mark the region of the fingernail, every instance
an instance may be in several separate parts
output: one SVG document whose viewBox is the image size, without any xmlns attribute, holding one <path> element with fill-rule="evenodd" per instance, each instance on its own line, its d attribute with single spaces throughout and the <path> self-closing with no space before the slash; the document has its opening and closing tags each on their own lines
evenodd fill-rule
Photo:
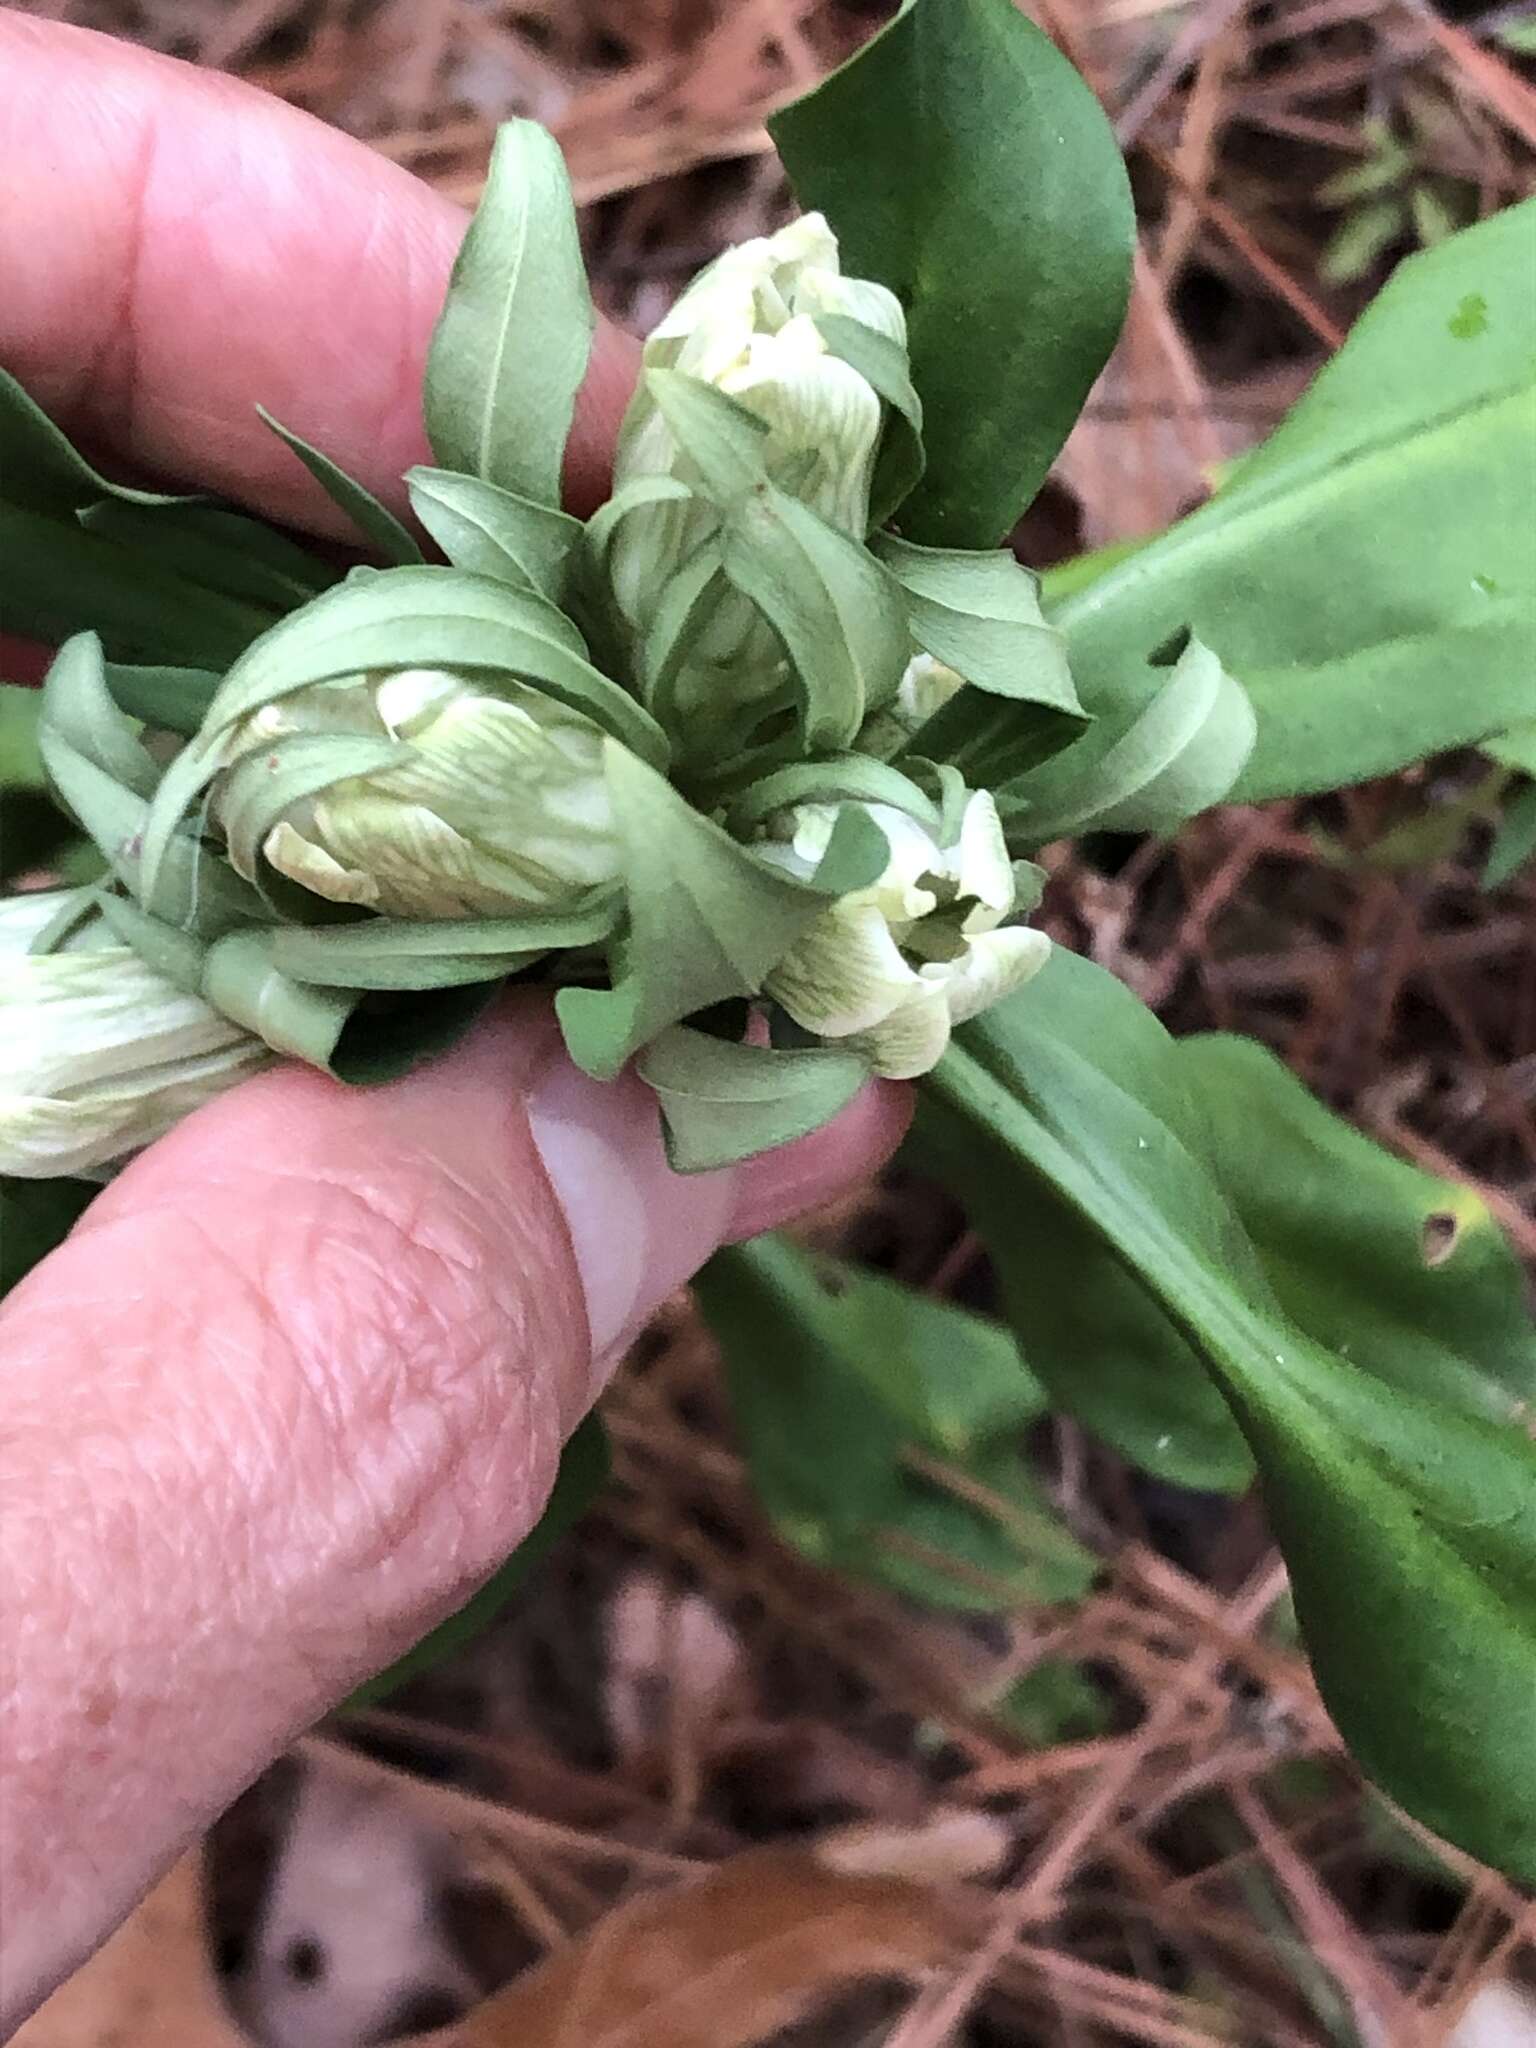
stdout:
<svg viewBox="0 0 1536 2048">
<path fill-rule="evenodd" d="M 526 1102 L 529 1124 L 549 1178 L 563 1210 L 585 1299 L 598 1384 L 657 1307 L 695 1272 L 725 1238 L 736 1201 L 735 1170 L 678 1176 L 667 1165 L 654 1095 L 631 1075 L 610 1083 L 594 1081 L 557 1053 L 535 1074 Z"/>
</svg>

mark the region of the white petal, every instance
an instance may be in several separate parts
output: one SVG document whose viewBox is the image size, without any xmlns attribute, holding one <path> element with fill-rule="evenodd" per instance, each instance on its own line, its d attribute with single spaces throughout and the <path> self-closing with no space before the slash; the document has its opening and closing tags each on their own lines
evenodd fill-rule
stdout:
<svg viewBox="0 0 1536 2048">
<path fill-rule="evenodd" d="M 858 905 L 844 899 L 819 918 L 767 980 L 767 990 L 801 1026 L 827 1037 L 839 1038 L 877 1025 L 919 985 L 916 971 L 905 961 L 882 914 L 872 905 Z"/>
<path fill-rule="evenodd" d="M 1022 985 L 1044 966 L 1052 946 L 1047 935 L 1031 927 L 1015 926 L 979 934 L 955 961 L 930 965 L 920 970 L 923 978 L 940 982 L 953 1024 L 968 1021 Z"/>
<path fill-rule="evenodd" d="M 952 1019 L 943 989 L 919 988 L 875 1027 L 859 1035 L 850 1045 L 866 1055 L 874 1072 L 888 1079 L 911 1080 L 931 1070 L 948 1046 Z"/>
<path fill-rule="evenodd" d="M 989 792 L 980 789 L 971 795 L 963 812 L 958 844 L 948 852 L 949 867 L 962 897 L 974 898 L 978 908 L 967 917 L 964 928 L 967 932 L 987 930 L 1014 907 L 1016 888 L 1012 865 L 994 800 Z"/>
</svg>

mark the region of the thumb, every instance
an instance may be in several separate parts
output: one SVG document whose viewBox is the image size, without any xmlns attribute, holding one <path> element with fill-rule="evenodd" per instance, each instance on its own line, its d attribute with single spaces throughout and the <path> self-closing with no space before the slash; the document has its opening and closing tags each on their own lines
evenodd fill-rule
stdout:
<svg viewBox="0 0 1536 2048">
<path fill-rule="evenodd" d="M 680 1178 L 666 1168 L 652 1099 L 636 1081 L 596 1085 L 569 1066 L 546 1008 L 523 1001 L 486 1023 L 456 1054 L 385 1090 L 351 1091 L 303 1069 L 274 1070 L 205 1108 L 126 1170 L 0 1311 L 7 1403 L 0 1574 L 9 1591 L 0 1622 L 14 1675 L 0 1862 L 7 2000 L 37 1995 L 106 1931 L 190 1836 L 302 1728 L 464 1599 L 537 1520 L 566 1437 L 629 1335 L 726 1237 L 766 1226 L 872 1168 L 900 1137 L 904 1091 L 871 1089 L 828 1131 L 741 1168 Z"/>
</svg>

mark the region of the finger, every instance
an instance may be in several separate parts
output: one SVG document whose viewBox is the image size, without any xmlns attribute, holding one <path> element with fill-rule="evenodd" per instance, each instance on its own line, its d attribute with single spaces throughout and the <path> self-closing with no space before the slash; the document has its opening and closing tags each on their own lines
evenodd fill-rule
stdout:
<svg viewBox="0 0 1536 2048">
<path fill-rule="evenodd" d="M 0 1311 L 6 1387 L 0 1615 L 11 1671 L 0 1840 L 0 1897 L 6 1899 L 0 2033 L 93 1945 L 180 1848 L 295 1733 L 464 1598 L 538 1518 L 563 1440 L 594 1394 L 593 1347 L 609 1353 L 743 1218 L 832 1189 L 870 1169 L 901 1126 L 901 1090 L 876 1114 L 860 1111 L 808 1166 L 789 1157 L 682 1180 L 665 1168 L 652 1104 L 634 1081 L 602 1087 L 572 1075 L 545 1010 L 524 1005 L 490 1023 L 453 1056 L 385 1091 L 346 1090 L 307 1070 L 275 1070 L 209 1106 L 127 1169 Z"/>
<path fill-rule="evenodd" d="M 154 474 L 208 486 L 281 519 L 340 534 L 348 530 L 304 470 L 255 415 L 259 402 L 399 509 L 403 469 L 429 458 L 419 402 L 426 351 L 466 216 L 412 176 L 339 132 L 238 82 L 75 28 L 0 11 L 0 173 L 7 191 L 0 245 L 0 361 L 72 432 Z M 568 454 L 567 487 L 575 510 L 588 511 L 604 494 L 612 439 L 634 375 L 635 343 L 601 323 Z"/>
</svg>

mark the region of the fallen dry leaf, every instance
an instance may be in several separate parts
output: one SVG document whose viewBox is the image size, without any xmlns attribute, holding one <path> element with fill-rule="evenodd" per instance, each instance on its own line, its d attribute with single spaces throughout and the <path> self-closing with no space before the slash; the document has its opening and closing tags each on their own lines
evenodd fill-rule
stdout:
<svg viewBox="0 0 1536 2048">
<path fill-rule="evenodd" d="M 207 1953 L 199 1859 L 195 1852 L 182 1860 L 112 1938 L 88 1963 L 57 1991 L 13 2039 L 9 2048 L 250 2048 L 226 2015 Z"/>
<path fill-rule="evenodd" d="M 434 2048 L 751 2048 L 865 1978 L 917 1980 L 955 1956 L 978 1931 L 977 1915 L 966 1897 L 888 1873 L 873 1833 L 864 1831 L 845 1855 L 840 1836 L 816 1847 L 753 1849 L 697 1879 L 632 1898 L 614 1909 L 588 1935 L 531 1970 L 458 2024 L 429 2037 Z M 987 1866 L 997 1847 L 980 1815 L 975 1828 L 946 1825 L 924 1851 L 887 1829 L 896 1864 L 951 1878 Z"/>
</svg>

